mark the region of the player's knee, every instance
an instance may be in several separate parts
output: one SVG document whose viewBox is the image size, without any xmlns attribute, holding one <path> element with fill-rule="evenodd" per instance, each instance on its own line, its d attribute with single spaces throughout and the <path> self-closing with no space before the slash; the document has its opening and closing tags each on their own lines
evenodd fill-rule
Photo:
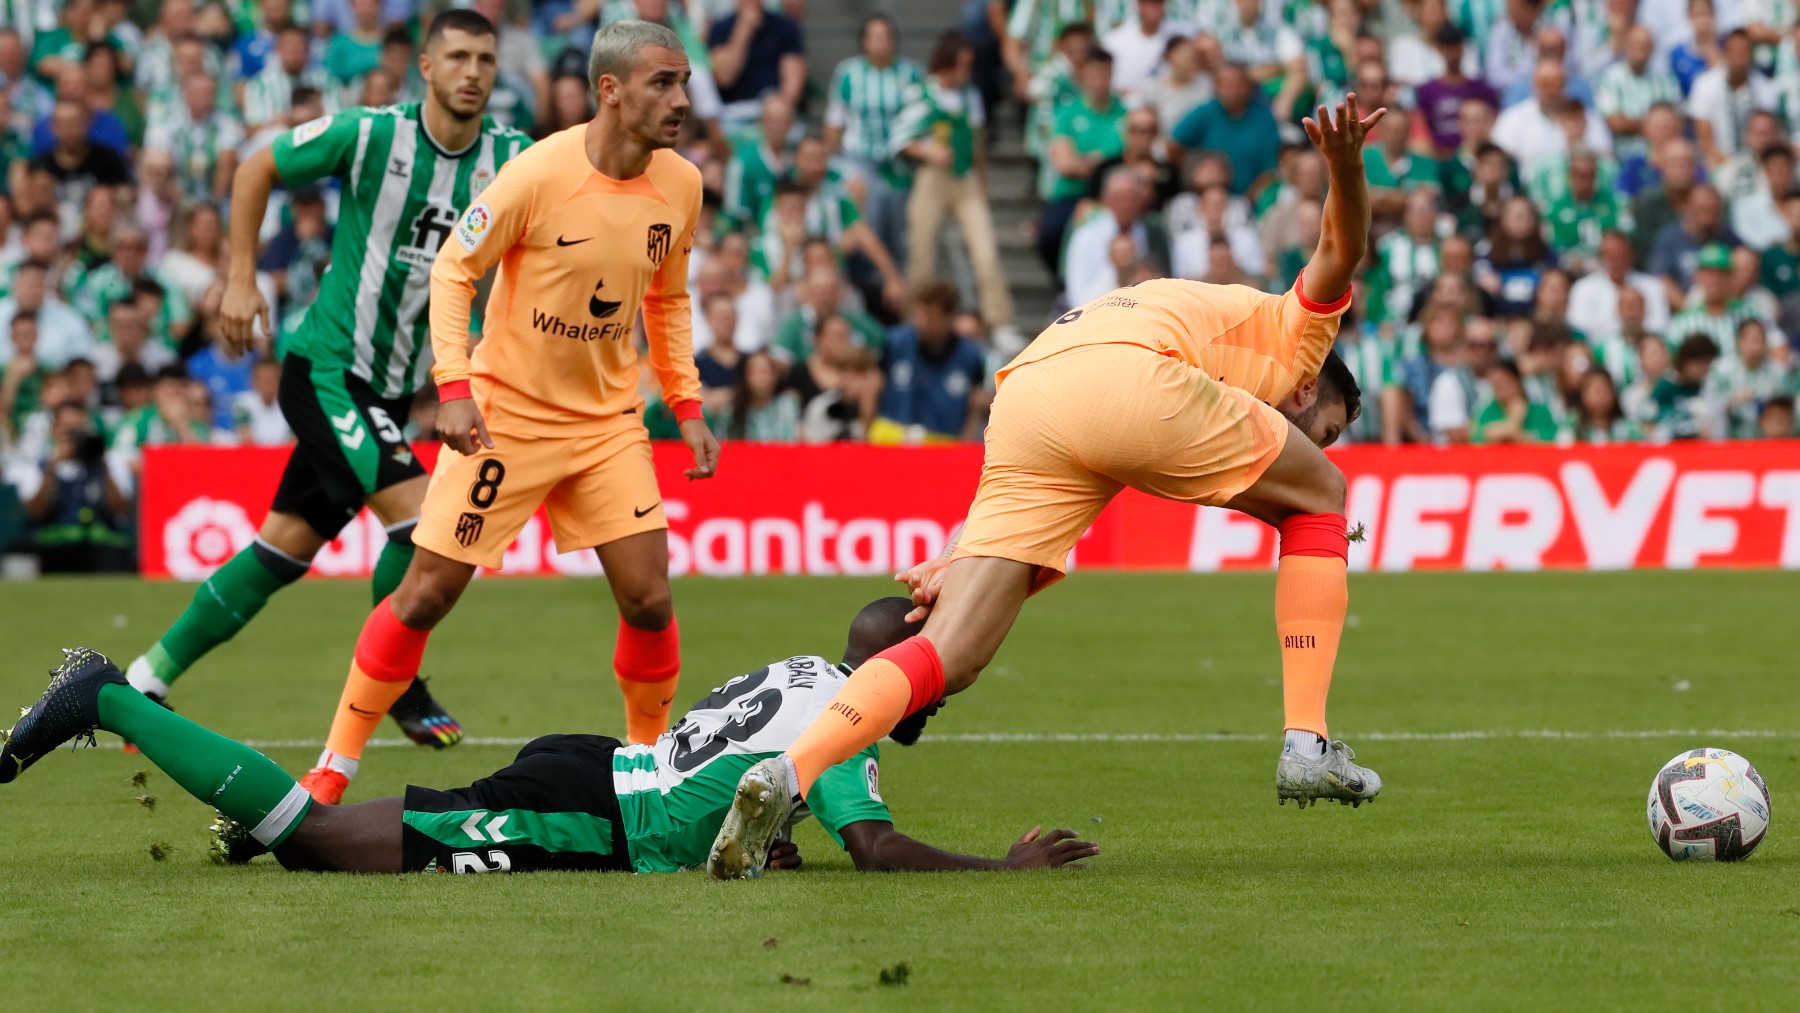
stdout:
<svg viewBox="0 0 1800 1013">
<path fill-rule="evenodd" d="M 1341 514 L 1345 511 L 1347 500 L 1347 480 L 1342 470 L 1335 465 L 1327 462 L 1322 471 L 1318 487 L 1318 494 L 1321 508 L 1312 512 Z"/>
<path fill-rule="evenodd" d="M 666 629 L 673 620 L 672 595 L 666 582 L 658 582 L 653 585 L 623 591 L 617 596 L 621 617 L 626 624 L 636 629 L 654 632 Z"/>
<path fill-rule="evenodd" d="M 418 630 L 431 629 L 448 615 L 460 595 L 462 588 L 434 578 L 412 579 L 411 573 L 390 599 L 390 605 L 395 615 L 405 626 Z"/>
</svg>

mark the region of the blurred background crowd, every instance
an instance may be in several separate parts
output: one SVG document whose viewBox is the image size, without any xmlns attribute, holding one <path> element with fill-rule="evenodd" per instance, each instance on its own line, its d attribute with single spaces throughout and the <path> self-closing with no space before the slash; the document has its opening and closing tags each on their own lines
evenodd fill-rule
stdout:
<svg viewBox="0 0 1800 1013">
<path fill-rule="evenodd" d="M 727 439 L 909 443 L 980 439 L 995 371 L 1058 312 L 1120 286 L 1163 275 L 1280 289 L 1291 284 L 1316 242 L 1327 174 L 1297 122 L 1348 92 L 1390 109 L 1366 150 L 1375 232 L 1339 346 L 1366 392 L 1350 441 L 1435 444 L 1789 437 L 1796 434 L 1791 334 L 1800 334 L 1800 200 L 1792 141 L 1800 130 L 1800 25 L 1793 0 L 929 0 L 897 7 L 839 0 L 465 0 L 500 27 L 500 76 L 489 114 L 539 137 L 590 118 L 585 49 L 597 24 L 632 17 L 669 24 L 683 38 L 695 73 L 684 153 L 702 167 L 708 196 L 691 263 L 696 355 L 709 419 Z M 329 186 L 279 193 L 261 234 L 258 279 L 280 322 L 269 345 L 236 357 L 217 339 L 233 169 L 282 131 L 339 109 L 419 100 L 418 40 L 445 0 L 0 0 L 0 538 L 115 546 L 126 561 L 139 448 L 160 444 L 280 444 L 292 439 L 275 402 L 283 348 L 328 267 L 337 193 Z M 675 432 L 647 377 L 652 432 Z M 410 430 L 429 435 L 435 406 L 425 391 Z"/>
</svg>

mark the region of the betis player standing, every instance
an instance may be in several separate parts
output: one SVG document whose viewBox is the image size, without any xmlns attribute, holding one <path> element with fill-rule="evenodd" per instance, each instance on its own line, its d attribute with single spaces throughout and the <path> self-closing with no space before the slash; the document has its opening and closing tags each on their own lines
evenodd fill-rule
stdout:
<svg viewBox="0 0 1800 1013">
<path fill-rule="evenodd" d="M 317 297 L 287 350 L 278 403 L 298 439 L 259 535 L 198 589 L 184 614 L 127 672 L 132 685 L 159 702 L 188 668 L 247 624 L 276 592 L 304 575 L 315 555 L 367 504 L 385 524 L 389 539 L 375 567 L 372 596 L 379 603 L 399 582 L 413 553 L 412 534 L 429 479 L 401 434 L 426 350 L 430 267 L 463 210 L 494 179 L 500 167 L 528 145 L 528 138 L 483 115 L 497 72 L 497 37 L 490 21 L 458 9 L 433 20 L 418 67 L 429 88 L 424 103 L 354 110 L 304 123 L 249 160 L 236 173 L 231 215 L 231 263 L 222 309 L 222 333 L 239 350 L 249 345 L 256 320 L 271 335 L 269 308 L 254 285 L 257 236 L 274 185 L 293 187 L 330 177 L 341 181 L 341 203 L 330 263 Z M 416 682 L 393 712 L 412 740 L 440 748 L 456 743 L 461 730 Z"/>
<path fill-rule="evenodd" d="M 350 673 L 321 761 L 302 782 L 315 799 L 334 804 L 343 795 L 376 724 L 415 679 L 430 632 L 449 613 L 479 566 L 499 567 L 506 547 L 542 504 L 560 551 L 595 548 L 621 613 L 612 667 L 625 697 L 629 741 L 649 743 L 665 730 L 679 670 L 679 640 L 669 590 L 667 526 L 643 415 L 634 327 L 641 311 L 653 371 L 695 460 L 689 479 L 710 477 L 720 450 L 701 415 L 687 287 L 688 255 L 702 200 L 700 170 L 673 151 L 686 116 L 689 64 L 678 36 L 666 26 L 622 20 L 596 32 L 588 69 L 598 111 L 591 122 L 553 134 L 501 170 L 491 187 L 463 214 L 431 270 L 430 329 L 445 451 L 432 478 L 415 535 L 418 551 L 393 596 L 375 606 L 357 641 Z M 482 340 L 471 353 L 466 342 L 476 282 L 498 266 Z"/>
</svg>

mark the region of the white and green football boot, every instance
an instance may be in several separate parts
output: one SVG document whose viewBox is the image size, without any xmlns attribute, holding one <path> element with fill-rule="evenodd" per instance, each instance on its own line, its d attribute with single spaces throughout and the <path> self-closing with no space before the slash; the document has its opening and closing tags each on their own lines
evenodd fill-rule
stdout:
<svg viewBox="0 0 1800 1013">
<path fill-rule="evenodd" d="M 790 784 L 789 765 L 785 757 L 777 756 L 759 762 L 749 768 L 739 781 L 733 800 L 711 850 L 706 866 L 709 876 L 719 880 L 757 878 L 763 874 L 771 844 L 789 823 L 797 802 Z"/>
<path fill-rule="evenodd" d="M 1334 740 L 1329 742 L 1323 755 L 1315 757 L 1302 755 L 1290 746 L 1284 748 L 1278 761 L 1276 777 L 1279 802 L 1284 805 L 1291 798 L 1302 809 L 1320 800 L 1333 800 L 1356 807 L 1375 798 L 1382 788 L 1381 778 L 1374 771 L 1353 763 L 1355 753 L 1342 741 Z"/>
</svg>

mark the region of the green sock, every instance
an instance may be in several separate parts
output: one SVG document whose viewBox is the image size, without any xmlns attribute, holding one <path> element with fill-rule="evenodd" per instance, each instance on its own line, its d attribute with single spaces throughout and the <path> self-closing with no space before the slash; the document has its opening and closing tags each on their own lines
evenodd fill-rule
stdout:
<svg viewBox="0 0 1800 1013">
<path fill-rule="evenodd" d="M 260 611 L 274 593 L 305 574 L 308 564 L 286 556 L 256 541 L 226 562 L 197 589 L 187 609 L 146 655 L 153 676 L 170 685 L 212 648 L 230 639 Z"/>
<path fill-rule="evenodd" d="M 257 840 L 273 850 L 297 828 L 310 807 L 310 797 L 282 768 L 252 748 L 219 735 L 167 709 L 126 685 L 108 684 L 101 688 L 98 698 L 101 727 L 127 739 L 188 793 L 248 828 Z"/>
<path fill-rule="evenodd" d="M 372 604 L 379 604 L 397 589 L 414 555 L 413 532 L 417 522 L 413 520 L 387 530 L 388 540 L 374 567 L 371 580 Z"/>
</svg>

